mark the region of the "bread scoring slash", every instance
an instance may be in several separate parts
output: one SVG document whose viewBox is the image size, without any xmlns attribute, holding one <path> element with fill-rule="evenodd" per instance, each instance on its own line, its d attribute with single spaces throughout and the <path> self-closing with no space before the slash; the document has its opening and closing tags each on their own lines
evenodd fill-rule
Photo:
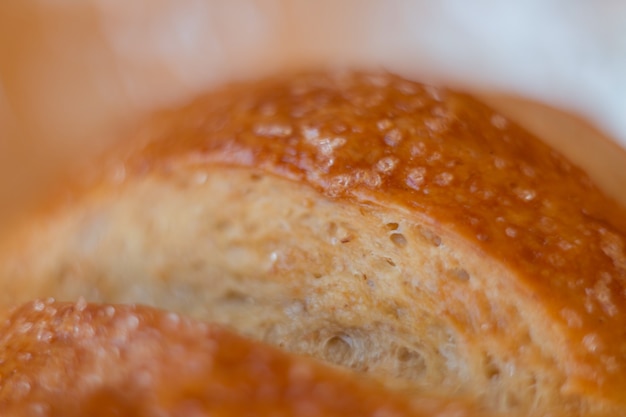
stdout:
<svg viewBox="0 0 626 417">
<path fill-rule="evenodd" d="M 601 193 L 583 172 L 528 133 L 468 95 L 414 83 L 391 75 L 336 72 L 294 75 L 228 88 L 152 120 L 125 151 L 111 157 L 88 187 L 75 187 L 71 198 L 40 214 L 32 222 L 7 236 L 0 258 L 4 306 L 38 297 L 126 303 L 143 303 L 227 325 L 245 334 L 299 354 L 305 354 L 372 375 L 394 390 L 472 397 L 486 410 L 526 414 L 615 415 L 626 409 L 622 393 L 626 383 L 626 268 L 624 211 Z"/>
</svg>

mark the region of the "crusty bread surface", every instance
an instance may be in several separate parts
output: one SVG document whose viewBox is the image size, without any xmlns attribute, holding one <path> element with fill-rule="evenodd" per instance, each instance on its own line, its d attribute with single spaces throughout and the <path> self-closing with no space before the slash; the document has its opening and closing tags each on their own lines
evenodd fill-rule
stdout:
<svg viewBox="0 0 626 417">
<path fill-rule="evenodd" d="M 618 415 L 626 411 L 626 311 L 626 267 L 624 211 L 599 191 L 582 171 L 514 124 L 468 96 L 409 82 L 388 74 L 336 73 L 289 76 L 217 92 L 154 121 L 124 150 L 95 169 L 61 199 L 6 235 L 0 252 L 1 306 L 6 307 L 38 297 L 118 303 L 142 303 L 228 326 L 246 335 L 298 354 L 308 355 L 376 377 L 394 392 L 473 398 L 483 410 L 526 415 Z"/>
<path fill-rule="evenodd" d="M 359 380 L 346 372 L 319 365 L 308 359 L 287 354 L 269 346 L 249 341 L 217 326 L 191 320 L 177 314 L 144 307 L 121 305 L 91 305 L 81 299 L 74 303 L 61 303 L 48 299 L 31 302 L 14 311 L 0 329 L 0 408 L 3 416 L 135 416 L 242 416 L 247 415 L 300 416 L 388 416 L 461 417 L 474 415 L 468 403 L 434 398 L 412 398 L 384 390 L 377 382 Z"/>
</svg>

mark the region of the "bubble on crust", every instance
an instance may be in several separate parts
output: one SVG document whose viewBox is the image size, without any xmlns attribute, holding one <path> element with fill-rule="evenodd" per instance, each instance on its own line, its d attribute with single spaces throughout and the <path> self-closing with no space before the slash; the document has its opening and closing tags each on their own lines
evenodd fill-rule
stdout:
<svg viewBox="0 0 626 417">
<path fill-rule="evenodd" d="M 494 166 L 499 169 L 505 169 L 507 166 L 508 165 L 506 160 L 504 159 L 499 157 L 495 157 L 494 160 Z"/>
<path fill-rule="evenodd" d="M 23 322 L 25 323 L 21 323 L 18 327 L 18 332 L 23 334 L 28 332 L 32 329 L 33 325 L 33 323 L 31 322 Z"/>
<path fill-rule="evenodd" d="M 27 377 L 22 376 L 22 377 L 12 383 L 13 390 L 12 391 L 13 396 L 18 398 L 22 398 L 26 396 L 30 393 L 31 389 L 31 382 Z"/>
<path fill-rule="evenodd" d="M 168 312 L 164 317 L 166 325 L 167 325 L 172 328 L 177 328 L 175 327 L 179 326 L 181 320 L 179 315 L 173 312 Z"/>
<path fill-rule="evenodd" d="M 556 253 L 552 253 L 548 255 L 548 260 L 550 264 L 557 268 L 559 268 L 563 267 L 566 263 L 566 261 L 560 254 Z"/>
<path fill-rule="evenodd" d="M 301 132 L 306 141 L 310 141 L 314 140 L 320 137 L 320 133 L 318 128 L 306 126 L 301 129 Z"/>
<path fill-rule="evenodd" d="M 611 275 L 605 272 L 603 272 L 600 279 L 595 284 L 593 288 L 593 293 L 600 306 L 605 313 L 610 316 L 614 316 L 618 313 L 618 309 L 615 303 L 613 302 L 611 289 L 608 286 L 612 279 Z"/>
<path fill-rule="evenodd" d="M 341 147 L 347 143 L 346 139 L 342 137 L 336 137 L 334 138 L 321 138 L 315 141 L 314 145 L 318 150 L 320 154 L 327 157 L 332 156 L 335 150 Z"/>
<path fill-rule="evenodd" d="M 417 167 L 419 168 L 414 168 L 409 171 L 406 178 L 406 184 L 411 188 L 415 190 L 420 190 L 425 181 L 426 168 L 422 167 Z"/>
<path fill-rule="evenodd" d="M 32 403 L 28 405 L 28 413 L 27 415 L 35 417 L 39 416 L 44 417 L 51 415 L 50 411 L 50 407 L 48 404 L 42 403 Z"/>
<path fill-rule="evenodd" d="M 398 161 L 398 159 L 394 157 L 390 156 L 381 159 L 377 162 L 376 167 L 377 171 L 383 174 L 387 175 L 391 174 L 397 165 Z"/>
<path fill-rule="evenodd" d="M 480 221 L 480 219 L 474 216 L 468 216 L 467 219 L 470 225 L 475 226 L 479 225 Z"/>
<path fill-rule="evenodd" d="M 444 172 L 435 176 L 434 181 L 434 183 L 440 186 L 446 186 L 450 185 L 454 178 L 453 174 L 452 174 L 448 172 Z"/>
<path fill-rule="evenodd" d="M 508 237 L 515 238 L 517 235 L 518 233 L 516 228 L 510 226 L 505 228 L 505 233 Z"/>
<path fill-rule="evenodd" d="M 517 197 L 523 201 L 529 202 L 530 201 L 534 200 L 536 197 L 536 191 L 531 189 L 518 188 L 514 190 L 514 191 Z"/>
<path fill-rule="evenodd" d="M 253 132 L 258 136 L 273 138 L 277 138 L 286 137 L 292 134 L 293 129 L 290 125 L 277 123 L 262 123 L 256 124 L 253 128 Z"/>
<path fill-rule="evenodd" d="M 443 97 L 442 90 L 439 88 L 430 85 L 426 85 L 424 88 L 428 95 L 433 99 L 438 102 L 439 102 L 443 101 Z"/>
<path fill-rule="evenodd" d="M 127 316 L 125 320 L 126 324 L 128 330 L 132 331 L 136 330 L 139 326 L 140 321 L 138 317 L 133 314 L 131 314 Z"/>
<path fill-rule="evenodd" d="M 377 122 L 377 127 L 379 130 L 380 131 L 385 131 L 393 127 L 393 124 L 391 120 L 387 119 L 382 119 Z"/>
<path fill-rule="evenodd" d="M 616 373 L 620 370 L 620 366 L 617 360 L 614 356 L 601 355 L 601 360 L 605 366 L 608 372 L 612 373 Z"/>
<path fill-rule="evenodd" d="M 388 145 L 392 147 L 396 146 L 402 141 L 403 137 L 402 133 L 399 129 L 395 128 L 390 130 L 385 134 L 384 138 L 384 142 Z"/>
<path fill-rule="evenodd" d="M 78 336 L 82 338 L 90 338 L 94 336 L 95 336 L 96 331 L 94 327 L 87 323 L 82 323 L 84 324 L 77 324 L 73 326 L 73 331 L 75 336 Z"/>
<path fill-rule="evenodd" d="M 340 121 L 336 121 L 332 124 L 331 128 L 332 132 L 336 134 L 341 134 L 347 132 L 349 127 L 346 123 Z"/>
<path fill-rule="evenodd" d="M 587 295 L 584 299 L 584 305 L 585 309 L 588 314 L 593 314 L 593 313 L 595 309 L 594 304 L 592 299 Z"/>
<path fill-rule="evenodd" d="M 41 300 L 35 300 L 33 303 L 33 310 L 38 312 L 42 312 L 45 308 L 45 303 Z"/>
<path fill-rule="evenodd" d="M 32 358 L 32 354 L 29 352 L 19 352 L 16 357 L 17 357 L 18 361 L 23 362 L 29 362 Z"/>
<path fill-rule="evenodd" d="M 52 341 L 53 337 L 53 333 L 44 329 L 40 330 L 37 334 L 37 340 L 44 343 L 49 343 Z"/>
<path fill-rule="evenodd" d="M 366 108 L 372 108 L 381 104 L 385 98 L 385 96 L 380 92 L 376 92 L 367 96 L 366 96 L 362 102 L 363 107 Z"/>
<path fill-rule="evenodd" d="M 116 311 L 114 307 L 110 305 L 108 306 L 106 306 L 104 310 L 107 317 L 112 318 L 114 317 Z"/>
<path fill-rule="evenodd" d="M 566 321 L 568 327 L 573 328 L 573 329 L 582 327 L 583 323 L 581 316 L 573 310 L 567 308 L 563 308 L 560 313 L 561 317 Z"/>
<path fill-rule="evenodd" d="M 626 256 L 624 252 L 624 242 L 622 238 L 616 234 L 605 229 L 603 227 L 599 230 L 601 238 L 601 248 L 604 254 L 611 259 L 615 267 L 626 271 Z"/>
<path fill-rule="evenodd" d="M 354 174 L 354 179 L 357 183 L 365 185 L 371 188 L 378 188 L 382 183 L 382 179 L 378 173 L 367 170 L 356 170 Z"/>
<path fill-rule="evenodd" d="M 443 106 L 437 106 L 432 109 L 431 114 L 439 118 L 448 118 L 450 114 L 450 112 Z"/>
<path fill-rule="evenodd" d="M 485 233 L 478 233 L 476 236 L 476 238 L 480 241 L 484 242 L 488 240 L 489 240 L 489 236 Z"/>
<path fill-rule="evenodd" d="M 438 161 L 442 159 L 442 154 L 439 152 L 433 152 L 427 157 L 427 161 L 430 163 L 433 163 Z"/>
<path fill-rule="evenodd" d="M 488 200 L 493 199 L 496 195 L 496 193 L 492 190 L 486 188 L 482 190 L 481 197 L 484 200 Z M 503 206 L 512 206 L 512 204 L 511 200 L 505 197 L 503 197 L 499 200 Z"/>
<path fill-rule="evenodd" d="M 541 231 L 547 234 L 549 234 L 554 233 L 557 229 L 555 222 L 552 218 L 546 216 L 542 216 L 539 220 L 539 227 Z"/>
<path fill-rule="evenodd" d="M 77 301 L 76 300 L 75 307 L 76 311 L 80 312 L 84 311 L 87 306 L 87 303 L 84 297 L 80 296 Z"/>
<path fill-rule="evenodd" d="M 582 342 L 584 347 L 591 353 L 595 353 L 601 351 L 603 347 L 602 343 L 599 337 L 596 333 L 588 333 L 583 337 Z"/>
<path fill-rule="evenodd" d="M 364 76 L 364 81 L 368 84 L 374 87 L 383 88 L 388 86 L 390 81 L 390 77 L 389 77 L 385 74 L 369 74 Z"/>
<path fill-rule="evenodd" d="M 411 96 L 416 94 L 419 92 L 419 88 L 416 84 L 409 82 L 401 80 L 401 81 L 396 82 L 394 86 L 397 91 L 405 95 L 411 95 Z"/>
<path fill-rule="evenodd" d="M 441 133 L 445 131 L 449 128 L 449 119 L 442 117 L 438 117 L 436 118 L 432 118 L 424 120 L 424 124 L 429 131 L 435 133 Z"/>
<path fill-rule="evenodd" d="M 332 195 L 338 195 L 342 193 L 347 189 L 352 186 L 354 182 L 353 177 L 349 175 L 345 174 L 341 174 L 335 176 L 330 179 L 328 186 L 328 192 Z"/>
<path fill-rule="evenodd" d="M 521 170 L 524 175 L 531 178 L 535 177 L 536 173 L 536 169 L 526 164 L 522 164 L 521 166 Z"/>
<path fill-rule="evenodd" d="M 574 246 L 575 245 L 571 243 L 566 240 L 562 239 L 557 243 L 557 244 L 560 249 L 564 251 L 568 251 L 572 249 Z"/>
<path fill-rule="evenodd" d="M 502 130 L 506 129 L 508 125 L 508 121 L 506 118 L 499 114 L 493 114 L 491 118 L 491 124 L 495 127 L 500 130 Z"/>
<path fill-rule="evenodd" d="M 411 156 L 415 157 L 416 156 L 421 156 L 425 154 L 426 150 L 426 146 L 424 142 L 418 142 L 411 147 Z"/>
</svg>

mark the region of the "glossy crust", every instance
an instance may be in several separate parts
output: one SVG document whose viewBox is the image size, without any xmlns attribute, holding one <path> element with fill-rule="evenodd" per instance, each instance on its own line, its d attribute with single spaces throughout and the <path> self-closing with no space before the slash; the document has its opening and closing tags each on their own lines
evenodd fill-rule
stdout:
<svg viewBox="0 0 626 417">
<path fill-rule="evenodd" d="M 582 415 L 599 410 L 611 415 L 626 406 L 622 393 L 626 384 L 626 257 L 624 253 L 625 211 L 597 190 L 586 175 L 538 140 L 469 96 L 408 82 L 388 74 L 372 75 L 336 73 L 291 76 L 233 88 L 205 97 L 180 110 L 158 116 L 132 143 L 128 156 L 110 158 L 104 178 L 88 178 L 89 190 L 75 193 L 79 213 L 83 196 L 112 200 L 123 195 L 124 183 L 176 181 L 178 171 L 198 174 L 242 168 L 253 175 L 264 172 L 290 180 L 295 187 L 310 185 L 331 200 L 351 207 L 376 206 L 383 212 L 402 212 L 406 218 L 454 240 L 454 246 L 486 272 L 469 280 L 484 297 L 484 306 L 467 306 L 494 312 L 495 327 L 477 333 L 461 314 L 450 314 L 445 308 L 473 299 L 469 291 L 455 299 L 444 291 L 431 314 L 454 317 L 455 327 L 466 333 L 468 343 L 480 346 L 521 342 L 520 351 L 531 345 L 553 360 L 558 383 L 551 407 L 562 405 L 559 395 L 576 398 L 574 404 L 583 403 Z M 532 340 L 528 334 L 512 334 L 516 327 L 497 315 L 498 305 L 513 306 L 511 317 L 520 317 L 532 329 Z M 44 211 L 42 225 L 57 220 L 49 211 Z M 37 236 L 37 230 L 25 230 L 24 243 Z M 21 249 L 20 239 L 9 239 L 14 248 Z M 490 275 L 489 270 L 506 271 Z"/>
<path fill-rule="evenodd" d="M 408 82 L 389 75 L 334 74 L 301 76 L 245 86 L 203 99 L 158 121 L 147 134 L 152 142 L 125 161 L 127 176 L 169 171 L 179 164 L 199 165 L 213 163 L 254 167 L 309 184 L 331 197 L 397 205 L 457 232 L 486 256 L 502 263 L 514 274 L 514 286 L 534 303 L 532 313 L 552 322 L 568 380 L 564 391 L 610 399 L 626 404 L 626 297 L 625 212 L 597 189 L 583 172 L 519 127 L 468 96 Z"/>
<path fill-rule="evenodd" d="M 38 300 L 16 309 L 0 327 L 0 413 L 4 416 L 239 416 L 247 415 L 303 416 L 476 416 L 465 403 L 430 398 L 412 399 L 388 391 L 372 381 L 356 380 L 354 376 L 240 337 L 215 325 L 209 325 L 170 313 L 146 307 L 55 302 L 51 300 Z"/>
</svg>

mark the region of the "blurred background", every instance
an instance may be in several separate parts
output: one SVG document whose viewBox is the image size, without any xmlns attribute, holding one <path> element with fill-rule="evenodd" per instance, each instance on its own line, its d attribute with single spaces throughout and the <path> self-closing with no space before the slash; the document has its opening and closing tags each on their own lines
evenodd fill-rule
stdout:
<svg viewBox="0 0 626 417">
<path fill-rule="evenodd" d="M 304 68 L 346 66 L 382 68 L 419 81 L 442 83 L 473 92 L 544 138 L 581 165 L 609 192 L 626 205 L 626 133 L 626 1 L 541 0 L 507 1 L 485 0 L 386 0 L 237 0 L 0 0 L 0 207 L 19 206 L 32 190 L 47 186 L 62 167 L 89 160 L 127 133 L 150 112 L 179 105 L 202 93 L 226 83 Z"/>
</svg>

